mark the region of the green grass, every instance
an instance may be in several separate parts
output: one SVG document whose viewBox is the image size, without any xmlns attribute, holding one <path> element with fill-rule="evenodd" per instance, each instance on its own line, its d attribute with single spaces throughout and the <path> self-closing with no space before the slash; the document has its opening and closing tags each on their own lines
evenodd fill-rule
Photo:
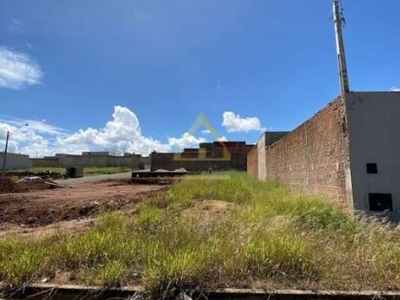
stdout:
<svg viewBox="0 0 400 300">
<path fill-rule="evenodd" d="M 113 174 L 127 172 L 132 171 L 132 168 L 124 167 L 111 167 L 99 168 L 91 167 L 89 168 L 84 168 L 84 174 L 87 175 L 92 175 L 109 174 Z"/>
<path fill-rule="evenodd" d="M 277 185 L 264 183 L 249 178 L 244 174 L 231 172 L 220 175 L 205 175 L 183 180 L 174 186 L 164 195 L 157 195 L 137 205 L 136 209 L 128 213 L 115 212 L 103 215 L 97 224 L 82 234 L 76 235 L 61 232 L 54 237 L 38 240 L 19 240 L 13 237 L 0 239 L 0 280 L 14 284 L 40 279 L 57 271 L 75 272 L 75 277 L 80 283 L 113 286 L 139 284 L 154 293 L 162 293 L 167 286 L 191 288 L 244 287 L 357 290 L 362 289 L 400 289 L 400 232 L 373 221 L 360 221 L 339 211 L 334 204 L 324 199 L 306 197 L 289 191 Z M 200 206 L 209 199 L 230 202 L 230 209 L 224 213 L 212 208 L 199 210 Z"/>
</svg>

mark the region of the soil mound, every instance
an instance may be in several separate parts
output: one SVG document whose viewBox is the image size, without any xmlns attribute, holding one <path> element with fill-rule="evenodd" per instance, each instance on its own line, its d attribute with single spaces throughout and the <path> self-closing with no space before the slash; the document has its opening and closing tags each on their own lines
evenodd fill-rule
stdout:
<svg viewBox="0 0 400 300">
<path fill-rule="evenodd" d="M 12 179 L 6 176 L 1 176 L 0 179 L 0 193 L 9 193 L 16 192 L 17 188 L 16 189 L 16 184 L 14 183 Z"/>
</svg>

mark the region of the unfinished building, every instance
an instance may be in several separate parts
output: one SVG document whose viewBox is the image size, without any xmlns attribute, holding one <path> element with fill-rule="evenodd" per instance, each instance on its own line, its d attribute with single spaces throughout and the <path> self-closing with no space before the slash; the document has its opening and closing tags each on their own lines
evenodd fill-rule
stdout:
<svg viewBox="0 0 400 300">
<path fill-rule="evenodd" d="M 346 210 L 367 212 L 367 214 L 388 216 L 391 220 L 400 220 L 400 187 L 397 182 L 400 168 L 400 142 L 397 138 L 400 121 L 400 92 L 350 92 L 339 97 L 304 123 L 272 144 L 265 142 L 270 133 L 265 134 L 250 151 L 248 155 L 248 174 L 265 181 L 274 181 L 285 185 L 295 190 L 322 195 L 338 200 L 342 208 Z"/>
<path fill-rule="evenodd" d="M 247 154 L 253 145 L 246 145 L 246 142 L 238 141 L 230 141 L 228 142 L 200 143 L 199 148 L 186 148 L 180 153 L 164 153 L 152 152 L 150 155 L 150 159 L 151 171 L 162 169 L 172 171 L 180 168 L 184 168 L 188 171 L 206 171 L 211 168 L 216 171 L 229 170 L 235 170 L 246 171 L 247 167 Z"/>
</svg>

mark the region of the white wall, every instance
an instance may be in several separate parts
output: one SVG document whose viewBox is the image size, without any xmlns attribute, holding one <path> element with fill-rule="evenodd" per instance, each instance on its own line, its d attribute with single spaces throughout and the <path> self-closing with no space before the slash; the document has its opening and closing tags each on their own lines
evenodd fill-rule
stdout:
<svg viewBox="0 0 400 300">
<path fill-rule="evenodd" d="M 258 159 L 258 163 L 257 161 L 258 167 L 258 179 L 261 180 L 266 181 L 266 161 L 265 157 L 266 153 L 265 140 L 265 135 L 264 133 L 258 141 L 257 143 Z"/>
<path fill-rule="evenodd" d="M 272 144 L 280 139 L 290 132 L 288 131 L 278 131 L 274 132 L 264 132 L 257 142 L 257 151 L 258 153 L 257 158 L 258 174 L 257 178 L 260 180 L 266 181 L 268 169 L 267 171 L 266 166 L 266 147 Z"/>
<path fill-rule="evenodd" d="M 369 206 L 368 193 L 391 193 L 393 202 L 393 213 L 389 213 L 390 217 L 398 220 L 400 216 L 400 92 L 354 92 L 346 95 L 346 105 L 348 120 L 348 128 L 350 136 L 350 159 L 351 177 L 354 205 L 356 210 L 369 211 Z M 378 174 L 367 174 L 366 167 L 366 163 L 376 163 L 378 168 Z M 369 212 L 369 214 L 377 214 L 375 213 Z"/>
<path fill-rule="evenodd" d="M 23 155 L 12 153 L 7 153 L 6 161 L 6 165 L 5 166 L 7 170 L 10 169 L 31 168 L 32 166 L 32 161 L 30 160 L 28 155 Z M 3 162 L 4 152 L 3 152 L 1 153 L 0 154 L 0 164 L 1 168 L 3 166 Z"/>
</svg>

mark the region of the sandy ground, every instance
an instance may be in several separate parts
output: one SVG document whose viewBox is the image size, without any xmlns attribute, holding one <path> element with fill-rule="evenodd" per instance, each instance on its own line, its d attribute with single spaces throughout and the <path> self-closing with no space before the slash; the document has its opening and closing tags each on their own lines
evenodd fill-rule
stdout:
<svg viewBox="0 0 400 300">
<path fill-rule="evenodd" d="M 59 188 L 39 190 L 33 190 L 25 192 L 0 194 L 0 238 L 5 236 L 16 235 L 23 237 L 45 235 L 53 233 L 61 227 L 63 231 L 70 229 L 75 232 L 83 230 L 93 222 L 98 214 L 104 211 L 109 211 L 122 209 L 133 205 L 145 199 L 154 193 L 162 192 L 167 187 L 156 185 L 151 185 L 133 184 L 123 180 L 110 180 L 99 182 L 86 182 L 82 183 L 78 182 L 67 186 L 63 188 Z"/>
</svg>

